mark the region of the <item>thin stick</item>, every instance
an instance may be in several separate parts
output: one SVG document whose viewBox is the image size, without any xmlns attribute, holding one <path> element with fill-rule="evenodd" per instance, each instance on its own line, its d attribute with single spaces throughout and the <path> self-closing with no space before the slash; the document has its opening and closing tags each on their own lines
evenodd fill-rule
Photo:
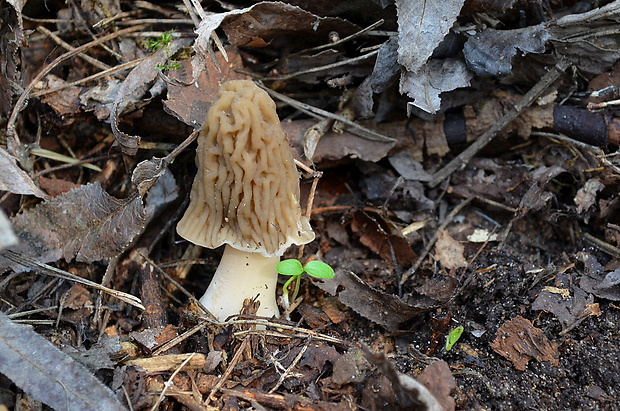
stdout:
<svg viewBox="0 0 620 411">
<path fill-rule="evenodd" d="M 315 73 L 346 65 L 360 61 L 374 56 L 378 54 L 380 50 L 376 50 L 366 54 L 356 57 L 340 61 L 330 64 L 322 66 L 314 67 L 309 69 L 303 70 L 285 75 L 265 78 L 262 80 L 278 80 L 280 81 L 287 80 L 303 75 Z"/>
<path fill-rule="evenodd" d="M 162 353 L 172 348 L 202 329 L 210 323 L 202 322 L 193 327 L 181 335 L 176 337 L 155 349 L 152 354 L 154 356 L 160 355 Z"/>
<path fill-rule="evenodd" d="M 208 407 L 209 403 L 213 400 L 214 396 L 217 392 L 224 384 L 230 376 L 234 368 L 240 360 L 242 355 L 249 343 L 249 337 L 246 337 L 242 342 L 240 346 L 235 353 L 223 375 L 220 378 L 217 383 L 212 389 L 205 403 L 205 407 Z"/>
<path fill-rule="evenodd" d="M 468 198 L 456 206 L 448 215 L 443 222 L 437 229 L 432 238 L 431 238 L 416 262 L 414 264 L 402 277 L 399 284 L 401 286 L 413 275 L 422 263 L 433 246 L 437 240 L 439 232 L 445 229 L 452 221 L 461 210 L 463 208 L 472 201 L 472 198 Z"/>
<path fill-rule="evenodd" d="M 23 266 L 28 267 L 42 274 L 71 281 L 79 283 L 84 285 L 107 293 L 129 304 L 142 310 L 145 309 L 140 299 L 130 294 L 115 290 L 109 288 L 52 266 L 38 262 L 32 259 L 9 250 L 1 250 L 0 255 Z"/>
<path fill-rule="evenodd" d="M 164 270 L 160 267 L 146 255 L 140 251 L 140 256 L 149 264 L 155 268 L 164 278 L 175 286 L 179 290 L 188 297 L 190 301 L 200 307 L 202 311 L 213 319 L 217 318 L 207 310 L 204 306 L 194 295 L 189 292 L 178 282 L 169 274 Z"/>
<path fill-rule="evenodd" d="M 620 257 L 620 249 L 587 233 L 584 232 L 583 235 L 585 240 L 596 246 L 606 253 L 616 257 Z"/>
<path fill-rule="evenodd" d="M 472 143 L 469 147 L 432 176 L 429 186 L 435 187 L 455 171 L 469 162 L 473 156 L 494 139 L 496 135 L 510 123 L 519 116 L 524 109 L 532 104 L 570 65 L 568 61 L 563 59 L 559 62 L 533 87 L 529 90 L 527 94 L 506 113 L 503 117 L 481 136 Z"/>
<path fill-rule="evenodd" d="M 54 33 L 49 30 L 43 26 L 38 26 L 36 30 L 43 34 L 49 36 L 53 40 L 59 45 L 70 52 L 76 48 L 67 43 Z M 102 70 L 107 70 L 111 68 L 111 67 L 104 63 L 84 53 L 79 53 L 76 55 L 89 63 L 94 66 Z"/>
<path fill-rule="evenodd" d="M 98 161 L 103 160 L 111 159 L 112 158 L 119 157 L 121 154 L 112 154 L 106 155 L 90 158 L 88 158 L 71 163 L 69 163 L 43 169 L 35 174 L 35 178 L 54 172 L 64 169 L 73 167 Z"/>
<path fill-rule="evenodd" d="M 258 85 L 273 97 L 278 99 L 304 112 L 313 117 L 321 119 L 324 118 L 331 118 L 341 122 L 354 129 L 357 129 L 359 134 L 355 134 L 367 140 L 391 143 L 397 142 L 393 138 L 382 135 L 344 117 L 318 108 L 301 102 L 270 89 L 259 82 Z"/>
<path fill-rule="evenodd" d="M 330 43 L 323 44 L 315 47 L 303 50 L 290 55 L 288 56 L 294 56 L 302 54 L 306 54 L 309 52 L 314 52 L 326 49 L 331 48 L 349 41 L 362 35 L 380 26 L 384 23 L 384 19 L 380 19 L 380 20 L 363 29 L 344 38 L 338 40 L 334 42 Z"/>
<path fill-rule="evenodd" d="M 172 374 L 168 380 L 164 385 L 164 387 L 158 399 L 151 409 L 151 411 L 156 411 L 164 397 L 166 392 L 169 387 L 174 385 L 173 380 L 176 376 L 181 370 L 193 357 L 196 353 L 191 353 L 179 366 Z"/>
<path fill-rule="evenodd" d="M 311 338 L 309 338 L 304 346 L 297 355 L 293 361 L 287 369 L 282 374 L 279 379 L 275 386 L 271 389 L 267 392 L 270 394 L 274 393 L 291 373 L 293 369 L 299 362 L 307 350 L 311 341 Z"/>
<path fill-rule="evenodd" d="M 69 83 L 66 83 L 60 86 L 56 87 L 50 89 L 42 90 L 31 95 L 33 97 L 38 97 L 49 94 L 71 87 L 75 86 L 92 81 L 97 80 L 103 77 L 117 73 L 117 72 L 132 68 L 136 66 L 147 58 L 143 57 L 135 60 L 112 67 L 108 69 L 92 75 Z"/>
</svg>

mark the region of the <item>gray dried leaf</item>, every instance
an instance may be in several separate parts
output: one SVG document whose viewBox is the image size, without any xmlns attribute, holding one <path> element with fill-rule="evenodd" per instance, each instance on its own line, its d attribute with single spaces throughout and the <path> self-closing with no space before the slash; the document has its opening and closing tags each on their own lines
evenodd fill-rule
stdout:
<svg viewBox="0 0 620 411">
<path fill-rule="evenodd" d="M 46 201 L 14 217 L 12 221 L 15 231 L 21 242 L 11 250 L 35 259 L 42 263 L 58 261 L 61 257 L 68 261 L 75 259 L 82 262 L 91 262 L 113 257 L 121 253 L 142 230 L 145 223 L 145 214 L 140 196 L 124 200 L 119 200 L 107 194 L 97 182 L 73 189 L 66 193 Z"/>
<path fill-rule="evenodd" d="M 118 400 L 109 388 L 104 385 L 85 368 L 71 359 L 42 337 L 25 326 L 13 323 L 6 315 L 0 312 L 0 372 L 5 375 L 24 391 L 37 400 L 42 402 L 55 409 L 72 411 L 91 410 L 102 410 L 109 411 L 126 409 Z"/>
<path fill-rule="evenodd" d="M 432 175 L 426 171 L 421 163 L 415 160 L 409 152 L 403 151 L 389 157 L 388 160 L 392 166 L 401 176 L 407 180 L 416 181 L 429 181 L 432 179 Z"/>
<path fill-rule="evenodd" d="M 593 295 L 576 286 L 571 286 L 565 275 L 560 275 L 555 284 L 559 287 L 553 288 L 548 287 L 542 290 L 532 305 L 532 309 L 537 310 L 543 310 L 552 313 L 560 322 L 565 328 L 571 325 L 583 317 L 588 305 L 593 304 L 594 300 Z M 557 292 L 552 291 L 564 290 L 569 297 Z"/>
<path fill-rule="evenodd" d="M 13 230 L 9 220 L 4 212 L 4 210 L 0 209 L 0 250 L 13 245 L 17 244 L 18 239 Z"/>
<path fill-rule="evenodd" d="M 118 117 L 130 101 L 140 99 L 143 95 L 157 78 L 160 71 L 157 66 L 165 63 L 169 56 L 173 54 L 182 47 L 188 44 L 186 40 L 177 40 L 172 42 L 166 47 L 160 49 L 144 60 L 131 71 L 120 86 L 110 107 L 110 115 L 109 119 L 116 142 L 120 145 L 122 152 L 128 155 L 135 155 L 139 146 L 141 137 L 129 135 L 120 130 L 118 126 Z"/>
<path fill-rule="evenodd" d="M 418 0 L 396 0 L 399 39 L 398 56 L 398 61 L 407 71 L 416 72 L 424 65 L 455 22 L 465 1 L 463 0 L 435 1 Z"/>
<path fill-rule="evenodd" d="M 577 205 L 577 212 L 581 213 L 588 210 L 589 208 L 593 206 L 596 201 L 596 197 L 598 192 L 602 190 L 606 186 L 597 178 L 592 178 L 585 183 L 583 187 L 578 190 L 574 199 L 574 200 Z"/>
<path fill-rule="evenodd" d="M 44 198 L 48 195 L 38 188 L 28 174 L 18 166 L 15 158 L 4 149 L 0 147 L 0 191 L 8 191 L 15 194 L 30 195 L 34 195 L 37 197 Z"/>
<path fill-rule="evenodd" d="M 545 186 L 554 178 L 565 170 L 561 167 L 555 165 L 550 167 L 542 166 L 532 172 L 528 178 L 534 182 L 522 198 L 519 207 L 518 216 L 522 216 L 531 211 L 535 211 L 543 208 L 546 204 L 554 195 L 550 192 L 544 190 Z"/>
<path fill-rule="evenodd" d="M 464 47 L 464 54 L 468 67 L 480 76 L 495 76 L 502 77 L 512 73 L 512 58 L 520 51 L 524 53 L 544 53 L 547 40 L 551 37 L 545 24 L 541 24 L 520 29 L 506 30 L 487 29 L 468 39 Z"/>
<path fill-rule="evenodd" d="M 620 21 L 620 2 L 613 1 L 601 7 L 582 13 L 570 14 L 548 23 L 548 28 L 555 51 L 570 61 L 582 71 L 589 73 L 599 74 L 609 70 L 618 61 L 618 51 L 620 47 L 620 39 L 615 29 Z"/>
<path fill-rule="evenodd" d="M 115 369 L 115 364 L 110 358 L 121 350 L 120 337 L 116 336 L 114 337 L 105 337 L 87 350 L 83 348 L 79 349 L 72 347 L 64 347 L 63 350 L 67 355 L 85 367 L 91 372 L 94 373 L 101 369 Z"/>
<path fill-rule="evenodd" d="M 613 301 L 620 301 L 620 269 L 609 272 L 605 274 L 591 272 L 581 277 L 579 285 L 584 290 L 589 293 L 591 293 L 597 297 Z"/>
<path fill-rule="evenodd" d="M 374 94 L 380 93 L 386 90 L 389 85 L 391 80 L 399 71 L 400 67 L 397 63 L 397 57 L 398 41 L 397 37 L 392 37 L 382 45 L 379 50 L 372 73 L 368 76 L 356 90 L 351 103 L 354 110 L 359 117 L 365 118 L 373 116 Z"/>
<path fill-rule="evenodd" d="M 407 103 L 419 108 L 429 113 L 435 113 L 441 108 L 441 101 L 440 94 L 442 93 L 469 86 L 473 75 L 464 62 L 457 59 L 449 58 L 444 60 L 431 60 L 424 64 L 416 73 L 408 71 L 402 73 L 400 81 L 400 89 L 401 93 L 405 93 L 415 101 Z"/>
</svg>

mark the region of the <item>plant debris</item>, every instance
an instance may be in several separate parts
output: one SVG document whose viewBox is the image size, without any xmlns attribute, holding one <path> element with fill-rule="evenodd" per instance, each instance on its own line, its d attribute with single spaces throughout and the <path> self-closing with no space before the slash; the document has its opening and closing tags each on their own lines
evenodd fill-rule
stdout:
<svg viewBox="0 0 620 411">
<path fill-rule="evenodd" d="M 532 2 L 475 0 L 438 2 L 393 0 L 214 2 L 121 2 L 117 0 L 40 3 L 10 0 L 0 3 L 0 203 L 0 342 L 19 341 L 0 350 L 0 410 L 38 401 L 57 409 L 437 409 L 619 409 L 620 381 L 617 366 L 620 283 L 620 119 L 619 0 Z M 301 203 L 315 233 L 316 241 L 285 251 L 302 267 L 328 263 L 336 272 L 334 279 L 296 278 L 296 301 L 287 301 L 278 284 L 281 318 L 256 317 L 259 299 L 246 299 L 241 312 L 220 323 L 210 316 L 196 297 L 204 294 L 223 253 L 183 241 L 174 229 L 188 205 L 195 170 L 195 142 L 222 82 L 240 79 L 253 81 L 273 100 L 301 176 Z M 455 329 L 462 333 L 456 344 L 444 344 Z"/>
</svg>

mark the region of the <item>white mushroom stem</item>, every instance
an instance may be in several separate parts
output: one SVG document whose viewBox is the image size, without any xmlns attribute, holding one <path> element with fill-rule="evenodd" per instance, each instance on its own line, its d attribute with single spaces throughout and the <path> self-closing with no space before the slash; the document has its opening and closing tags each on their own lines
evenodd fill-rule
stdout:
<svg viewBox="0 0 620 411">
<path fill-rule="evenodd" d="M 226 244 L 220 263 L 208 288 L 199 301 L 219 320 L 223 321 L 230 316 L 238 314 L 242 308 L 244 299 L 251 299 L 257 296 L 260 303 L 257 315 L 266 317 L 279 316 L 279 312 L 276 300 L 277 275 L 276 266 L 281 259 L 277 257 L 266 257 L 258 253 L 247 252 L 238 250 Z"/>
</svg>

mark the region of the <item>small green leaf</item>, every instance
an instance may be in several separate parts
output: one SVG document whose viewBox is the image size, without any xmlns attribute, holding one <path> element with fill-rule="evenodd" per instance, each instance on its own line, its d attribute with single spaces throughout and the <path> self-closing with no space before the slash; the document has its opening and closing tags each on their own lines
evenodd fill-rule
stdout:
<svg viewBox="0 0 620 411">
<path fill-rule="evenodd" d="M 450 351 L 454 345 L 459 339 L 464 331 L 464 327 L 463 326 L 459 326 L 450 332 L 450 333 L 447 338 L 445 347 L 446 351 Z"/>
<path fill-rule="evenodd" d="M 288 259 L 280 261 L 276 266 L 276 269 L 278 273 L 282 275 L 295 276 L 303 274 L 303 269 L 302 265 L 300 261 L 295 259 Z"/>
<path fill-rule="evenodd" d="M 330 279 L 334 278 L 335 274 L 333 269 L 327 264 L 318 260 L 314 260 L 307 263 L 302 269 L 311 276 L 319 278 Z"/>
</svg>

